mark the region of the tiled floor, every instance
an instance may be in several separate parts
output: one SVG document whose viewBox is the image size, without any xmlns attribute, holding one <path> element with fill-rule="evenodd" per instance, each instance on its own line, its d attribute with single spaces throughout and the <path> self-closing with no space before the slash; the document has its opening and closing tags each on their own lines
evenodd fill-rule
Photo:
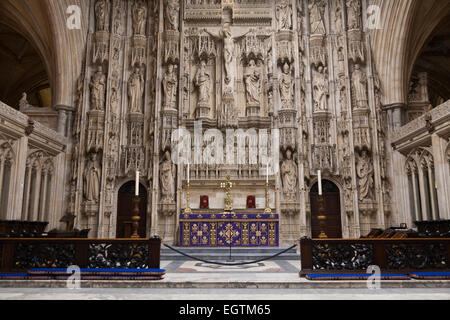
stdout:
<svg viewBox="0 0 450 320">
<path fill-rule="evenodd" d="M 220 273 L 224 272 L 229 273 L 252 273 L 256 272 L 263 273 L 298 273 L 300 269 L 299 261 L 275 260 L 271 261 L 271 260 L 255 263 L 242 265 L 220 265 L 214 264 L 191 260 L 187 261 L 161 261 L 161 268 L 166 270 L 167 273 L 187 272 L 214 273 Z M 227 263 L 226 261 L 222 261 L 220 262 Z M 232 263 L 239 262 L 237 261 Z"/>
</svg>

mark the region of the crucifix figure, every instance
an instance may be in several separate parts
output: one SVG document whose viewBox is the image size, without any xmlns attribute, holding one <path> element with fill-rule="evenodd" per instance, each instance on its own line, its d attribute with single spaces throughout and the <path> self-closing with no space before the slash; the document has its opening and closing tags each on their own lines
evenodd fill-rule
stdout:
<svg viewBox="0 0 450 320">
<path fill-rule="evenodd" d="M 217 36 L 205 29 L 203 30 L 217 40 L 223 40 L 223 58 L 224 62 L 225 78 L 224 77 L 225 84 L 229 85 L 232 81 L 235 74 L 235 71 L 233 67 L 234 57 L 234 44 L 237 39 L 241 38 L 251 31 L 246 32 L 242 35 L 233 37 L 232 34 L 231 29 L 228 23 L 225 23 Z"/>
<path fill-rule="evenodd" d="M 219 186 L 223 189 L 225 189 L 226 198 L 225 199 L 225 207 L 224 211 L 227 212 L 232 212 L 232 207 L 231 190 L 235 185 L 235 183 L 231 181 L 230 175 L 227 175 L 226 178 L 226 182 L 222 182 Z"/>
</svg>

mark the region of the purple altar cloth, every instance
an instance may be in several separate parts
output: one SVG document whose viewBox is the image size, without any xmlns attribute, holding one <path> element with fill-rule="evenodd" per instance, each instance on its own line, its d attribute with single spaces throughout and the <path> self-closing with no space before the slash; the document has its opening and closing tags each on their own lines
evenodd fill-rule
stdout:
<svg viewBox="0 0 450 320">
<path fill-rule="evenodd" d="M 187 247 L 226 247 L 230 246 L 241 247 L 270 247 L 279 245 L 279 218 L 278 214 L 258 213 L 231 213 L 180 214 L 180 245 Z"/>
</svg>

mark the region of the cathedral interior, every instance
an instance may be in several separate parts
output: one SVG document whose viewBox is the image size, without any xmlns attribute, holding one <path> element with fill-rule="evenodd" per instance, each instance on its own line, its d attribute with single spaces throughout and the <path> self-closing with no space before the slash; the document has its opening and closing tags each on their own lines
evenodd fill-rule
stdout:
<svg viewBox="0 0 450 320">
<path fill-rule="evenodd" d="M 133 212 L 133 196 L 138 195 L 139 235 L 143 237 L 159 236 L 168 244 L 192 245 L 194 241 L 214 246 L 213 235 L 228 231 L 212 229 L 205 230 L 189 229 L 188 237 L 181 226 L 193 215 L 219 219 L 228 204 L 239 220 L 268 214 L 268 232 L 264 223 L 241 229 L 255 236 L 248 245 L 288 245 L 304 236 L 318 237 L 321 231 L 319 215 L 326 215 L 326 233 L 333 238 L 359 238 L 375 228 L 414 227 L 414 221 L 450 220 L 450 1 L 444 0 L 197 0 L 4 0 L 0 1 L 0 215 L 0 220 L 48 221 L 47 229 L 89 229 L 89 238 L 129 238 Z M 185 162 L 177 161 L 180 150 L 189 157 Z"/>
</svg>

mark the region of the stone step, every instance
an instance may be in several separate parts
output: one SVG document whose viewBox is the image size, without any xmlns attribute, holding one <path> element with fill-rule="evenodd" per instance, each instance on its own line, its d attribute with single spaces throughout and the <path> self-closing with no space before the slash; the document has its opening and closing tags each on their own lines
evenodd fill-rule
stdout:
<svg viewBox="0 0 450 320">
<path fill-rule="evenodd" d="M 240 261 L 250 261 L 268 258 L 288 248 L 243 248 L 239 247 L 231 249 L 231 256 L 233 260 Z M 173 247 L 176 249 L 190 255 L 200 259 L 213 261 L 220 260 L 228 260 L 230 255 L 230 249 L 225 247 L 215 248 L 203 248 L 181 247 Z M 161 250 L 161 260 L 185 260 L 190 258 L 188 258 L 168 248 L 164 247 Z M 273 259 L 280 260 L 300 260 L 300 255 L 296 252 L 296 248 L 293 248 Z"/>
</svg>

